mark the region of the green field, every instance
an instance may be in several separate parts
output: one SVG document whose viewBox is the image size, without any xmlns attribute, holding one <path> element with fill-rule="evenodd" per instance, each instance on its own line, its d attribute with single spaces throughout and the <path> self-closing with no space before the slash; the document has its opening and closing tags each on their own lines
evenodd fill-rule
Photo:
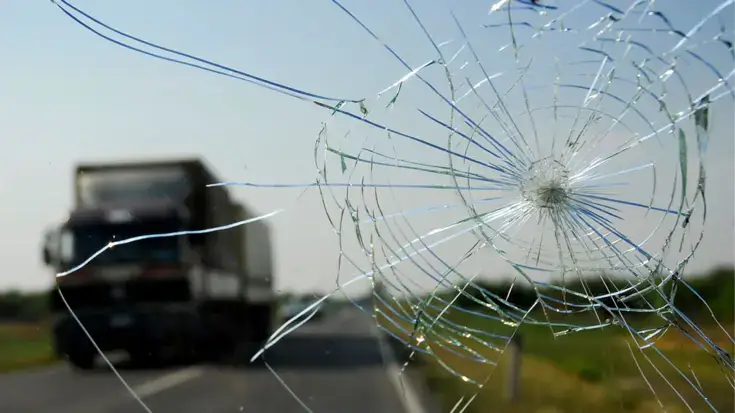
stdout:
<svg viewBox="0 0 735 413">
<path fill-rule="evenodd" d="M 468 351 L 462 351 L 464 358 L 450 351 L 461 348 L 446 344 L 442 347 L 429 332 L 426 342 L 437 357 L 422 355 L 417 358 L 424 368 L 429 386 L 446 411 L 450 411 L 460 399 L 477 393 L 477 397 L 465 411 L 469 413 L 504 412 L 593 412 L 597 413 L 620 412 L 649 412 L 662 411 L 656 398 L 643 377 L 642 371 L 661 402 L 669 413 L 690 411 L 679 398 L 673 388 L 687 401 L 694 412 L 711 411 L 697 394 L 695 389 L 670 365 L 651 348 L 642 352 L 635 346 L 630 349 L 631 338 L 619 327 L 571 333 L 554 339 L 548 326 L 524 326 L 519 329 L 524 341 L 521 363 L 519 396 L 515 402 L 507 401 L 506 392 L 510 351 L 500 353 L 470 338 L 448 332 L 441 333 L 476 351 L 479 356 L 498 362 L 497 367 L 467 359 Z M 655 346 L 693 382 L 698 384 L 716 409 L 723 412 L 733 411 L 735 395 L 724 371 L 712 357 L 694 345 L 681 334 L 670 331 Z M 486 333 L 509 334 L 513 328 L 480 317 L 449 313 L 444 316 L 448 320 Z M 724 333 L 713 328 L 708 328 L 709 337 L 733 355 L 733 349 Z M 481 389 L 471 382 L 463 381 L 458 375 L 484 384 Z M 413 326 L 404 326 L 410 331 Z"/>
<path fill-rule="evenodd" d="M 23 369 L 52 363 L 57 360 L 52 351 L 50 332 L 44 324 L 4 323 L 0 325 L 0 372 L 5 372 Z"/>
</svg>

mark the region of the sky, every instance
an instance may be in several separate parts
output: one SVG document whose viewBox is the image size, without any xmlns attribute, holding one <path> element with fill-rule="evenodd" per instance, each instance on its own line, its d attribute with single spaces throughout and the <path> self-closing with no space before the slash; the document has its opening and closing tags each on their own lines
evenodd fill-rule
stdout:
<svg viewBox="0 0 735 413">
<path fill-rule="evenodd" d="M 53 273 L 41 264 L 41 239 L 44 229 L 60 220 L 72 205 L 72 171 L 76 162 L 120 159 L 195 155 L 204 158 L 224 180 L 270 183 L 306 183 L 315 180 L 314 142 L 329 113 L 313 105 L 248 84 L 146 57 L 106 42 L 78 26 L 49 1 L 15 1 L 0 5 L 0 131 L 4 142 L 0 165 L 0 197 L 4 205 L 0 220 L 0 257 L 7 268 L 0 277 L 0 288 L 38 289 L 52 285 Z M 74 4 L 110 24 L 137 36 L 283 83 L 326 95 L 351 97 L 374 96 L 405 74 L 406 70 L 330 1 L 172 1 L 117 0 L 103 2 L 79 1 Z M 285 207 L 287 211 L 271 219 L 275 242 L 276 284 L 281 291 L 326 291 L 334 286 L 339 248 L 334 232 L 326 219 L 318 192 L 313 189 L 299 198 L 300 189 L 234 189 L 237 197 L 262 214 Z M 714 114 L 726 120 L 714 128 L 708 161 L 709 201 L 707 237 L 692 268 L 700 271 L 733 263 L 733 148 L 731 106 Z M 413 67 L 433 58 L 432 49 L 400 1 L 381 0 L 372 2 L 345 1 L 345 5 L 395 46 Z M 452 24 L 445 1 L 418 8 L 430 31 L 441 37 Z M 457 7 L 458 18 L 479 19 L 474 10 L 489 10 L 489 2 L 473 1 Z M 668 18 L 686 22 L 694 7 L 687 1 L 672 9 Z M 434 195 L 411 196 L 414 203 L 427 205 Z M 397 123 L 411 126 L 408 117 Z M 718 3 L 707 1 L 710 10 Z"/>
</svg>

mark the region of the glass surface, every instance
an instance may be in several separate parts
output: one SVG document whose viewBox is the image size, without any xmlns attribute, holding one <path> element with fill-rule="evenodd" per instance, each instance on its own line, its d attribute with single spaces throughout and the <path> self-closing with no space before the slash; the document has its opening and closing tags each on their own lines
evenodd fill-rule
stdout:
<svg viewBox="0 0 735 413">
<path fill-rule="evenodd" d="M 75 227 L 67 232 L 73 240 L 62 240 L 62 256 L 76 265 L 82 262 L 109 243 L 143 235 L 176 232 L 181 229 L 174 220 L 151 223 L 101 224 L 94 224 Z M 175 262 L 180 259 L 180 252 L 179 243 L 182 238 L 178 237 L 156 237 L 116 246 L 99 255 L 89 265 L 96 265 L 102 264 L 143 262 L 150 263 L 164 263 Z"/>
<path fill-rule="evenodd" d="M 78 186 L 81 204 L 85 206 L 97 206 L 110 203 L 131 202 L 166 199 L 178 202 L 183 202 L 190 192 L 190 183 L 184 170 L 180 168 L 169 168 L 165 169 L 131 170 L 102 170 L 81 173 L 78 177 Z"/>
</svg>

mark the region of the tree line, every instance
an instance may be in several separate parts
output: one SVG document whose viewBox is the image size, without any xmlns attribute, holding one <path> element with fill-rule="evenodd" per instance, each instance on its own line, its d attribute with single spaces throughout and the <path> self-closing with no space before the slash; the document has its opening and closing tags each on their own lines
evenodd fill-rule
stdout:
<svg viewBox="0 0 735 413">
<path fill-rule="evenodd" d="M 700 298 L 704 299 L 717 318 L 722 321 L 733 321 L 735 310 L 735 268 L 719 268 L 707 274 L 693 277 L 686 277 L 686 282 L 696 293 L 679 283 L 674 301 L 675 306 L 689 317 L 708 317 L 709 311 Z M 537 294 L 527 283 L 517 280 L 502 279 L 495 281 L 483 280 L 466 287 L 465 294 L 459 297 L 455 304 L 465 307 L 481 306 L 494 296 L 504 298 L 513 305 L 524 309 L 533 306 L 537 299 Z M 33 322 L 43 320 L 49 315 L 51 290 L 34 292 L 11 291 L 0 292 L 0 321 L 10 321 Z M 567 290 L 594 296 L 599 296 L 629 287 L 629 282 L 634 280 L 598 276 L 584 278 L 572 277 L 552 283 Z M 658 291 L 651 291 L 623 303 L 615 298 L 606 298 L 599 301 L 612 308 L 623 307 L 648 309 L 652 306 L 658 307 L 663 304 L 663 299 Z M 589 304 L 589 299 L 570 294 L 551 288 L 540 289 L 541 294 L 549 298 L 549 303 L 556 306 L 564 306 L 554 300 L 574 304 Z M 667 296 L 675 282 L 669 282 L 663 289 Z"/>
<path fill-rule="evenodd" d="M 24 292 L 15 290 L 0 292 L 0 321 L 29 322 L 41 321 L 49 315 L 51 291 L 46 291 Z"/>
<path fill-rule="evenodd" d="M 9 290 L 0 293 L 0 322 L 35 322 L 44 320 L 49 316 L 51 305 L 52 290 L 42 291 L 25 292 L 17 290 Z M 304 293 L 300 294 L 292 293 L 284 293 L 279 298 L 279 303 L 282 304 L 290 302 L 294 300 L 299 300 L 310 303 L 316 300 L 321 295 L 317 293 Z"/>
<path fill-rule="evenodd" d="M 564 280 L 558 280 L 550 284 L 560 288 L 549 287 L 539 288 L 537 293 L 525 279 L 488 281 L 477 281 L 465 288 L 465 294 L 459 297 L 455 303 L 464 307 L 480 307 L 489 301 L 498 304 L 498 296 L 514 306 L 524 309 L 530 308 L 537 300 L 539 293 L 545 296 L 547 303 L 556 307 L 563 307 L 564 303 L 573 304 L 590 304 L 590 296 L 600 297 L 631 287 L 631 283 L 636 284 L 636 280 L 612 277 L 592 276 L 582 278 L 569 276 Z M 710 309 L 720 321 L 733 321 L 735 310 L 735 268 L 718 268 L 705 275 L 685 277 L 686 284 L 675 280 L 667 282 L 663 288 L 656 290 L 652 289 L 631 299 L 623 301 L 617 295 L 594 300 L 610 308 L 648 309 L 661 307 L 665 302 L 661 290 L 667 298 L 671 296 L 672 288 L 676 288 L 673 302 L 677 309 L 689 317 L 698 318 L 710 317 L 709 313 Z M 646 281 L 629 292 L 624 293 L 619 296 L 629 296 L 636 290 L 640 291 L 650 284 Z M 569 294 L 569 290 L 581 295 Z M 657 276 L 659 283 L 663 278 Z"/>
</svg>

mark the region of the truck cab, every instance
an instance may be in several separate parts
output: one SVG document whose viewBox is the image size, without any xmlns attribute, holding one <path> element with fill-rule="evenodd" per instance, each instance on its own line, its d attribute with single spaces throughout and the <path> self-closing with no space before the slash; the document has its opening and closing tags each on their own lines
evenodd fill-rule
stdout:
<svg viewBox="0 0 735 413">
<path fill-rule="evenodd" d="M 198 234 L 171 235 L 180 231 L 204 229 L 227 224 L 243 219 L 244 208 L 231 202 L 225 188 L 205 188 L 214 180 L 201 162 L 187 160 L 154 163 L 88 165 L 77 168 L 76 185 L 76 204 L 65 221 L 45 234 L 42 260 L 57 273 L 57 288 L 52 297 L 54 346 L 58 354 L 66 356 L 72 365 L 81 369 L 90 369 L 99 350 L 123 350 L 139 361 L 150 362 L 172 353 L 209 358 L 218 357 L 232 350 L 242 340 L 264 341 L 269 336 L 275 300 L 271 293 L 270 255 L 257 250 L 254 254 L 245 253 L 247 246 L 270 245 L 266 232 L 253 241 L 245 241 L 244 227 Z M 117 241 L 127 241 L 108 248 L 99 254 L 101 249 Z"/>
<path fill-rule="evenodd" d="M 56 233 L 46 237 L 50 240 L 44 248 L 44 260 L 58 272 L 84 265 L 75 271 L 57 278 L 58 289 L 51 296 L 51 307 L 54 314 L 53 336 L 56 353 L 67 356 L 74 366 L 86 369 L 92 366 L 96 350 L 78 323 L 82 324 L 101 350 L 124 350 L 138 360 L 152 359 L 168 346 L 185 344 L 195 349 L 203 334 L 198 305 L 201 294 L 200 287 L 204 276 L 198 252 L 189 245 L 187 237 L 177 236 L 163 237 L 159 236 L 115 246 L 96 254 L 111 242 L 142 236 L 179 232 L 185 224 L 185 214 L 172 206 L 159 205 L 136 208 L 115 209 L 91 208 L 74 210 Z M 70 308 L 76 319 L 67 312 Z"/>
</svg>

